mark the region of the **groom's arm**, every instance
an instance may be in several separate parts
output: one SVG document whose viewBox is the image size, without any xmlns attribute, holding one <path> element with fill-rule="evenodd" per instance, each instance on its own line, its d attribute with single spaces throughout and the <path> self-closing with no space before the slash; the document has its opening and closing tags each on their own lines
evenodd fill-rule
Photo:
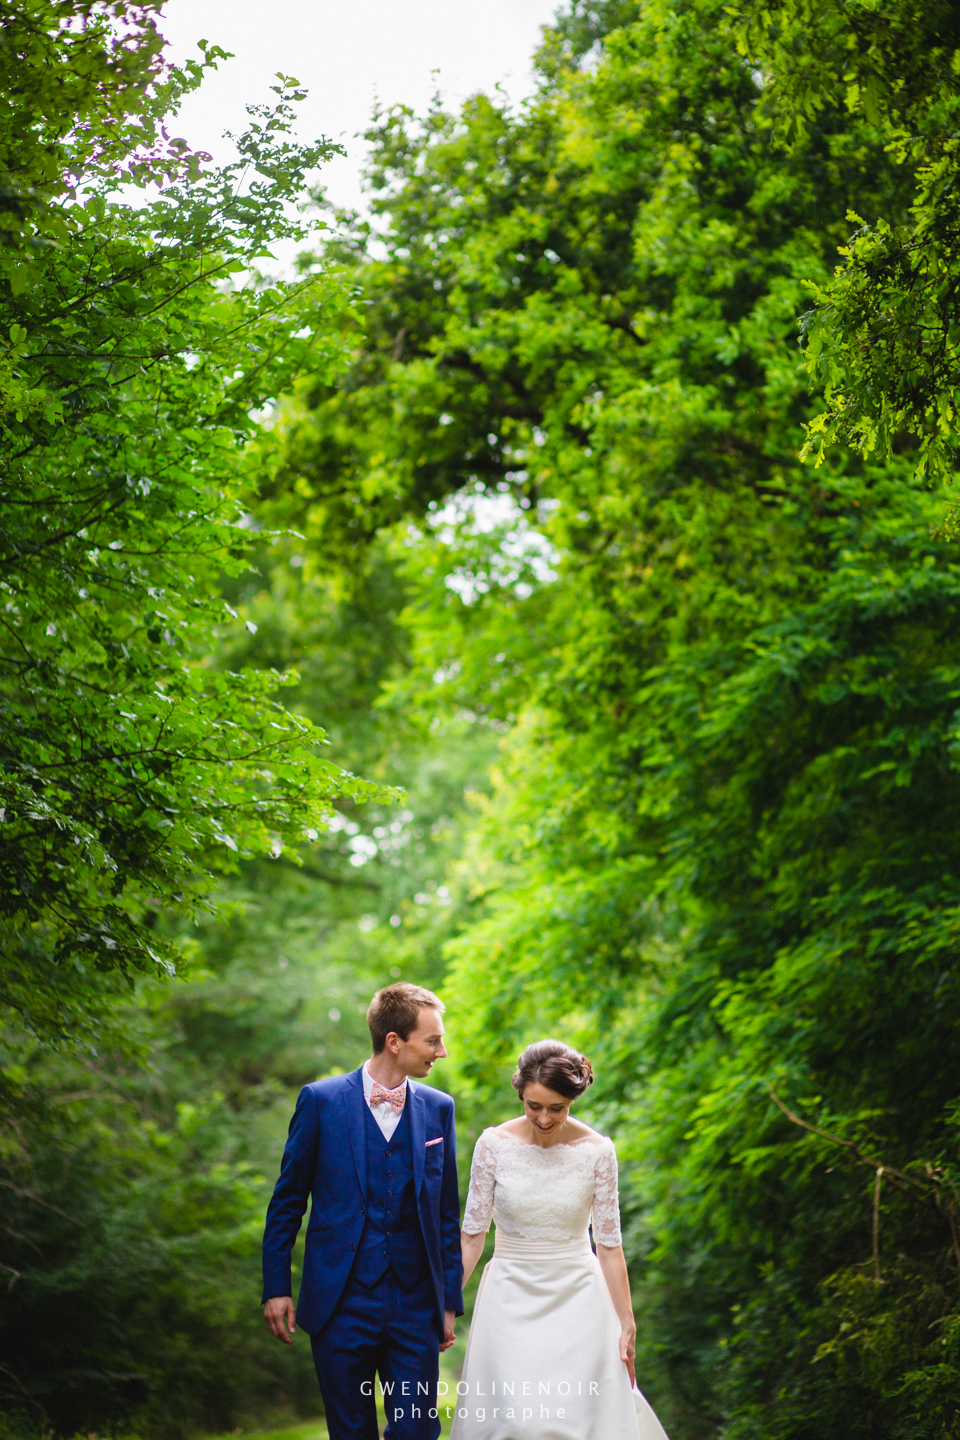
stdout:
<svg viewBox="0 0 960 1440">
<path fill-rule="evenodd" d="M 291 1274 L 291 1255 L 308 1201 L 316 1171 L 319 1135 L 318 1108 L 316 1098 L 308 1086 L 300 1092 L 290 1125 L 279 1176 L 267 1213 L 263 1244 L 263 1301 L 292 1295 Z"/>
<path fill-rule="evenodd" d="M 458 1316 L 464 1313 L 462 1289 L 462 1260 L 461 1256 L 459 1191 L 456 1161 L 456 1137 L 454 1119 L 454 1105 L 451 1099 L 444 1116 L 444 1165 L 440 1201 L 440 1223 L 446 1310 Z"/>
</svg>

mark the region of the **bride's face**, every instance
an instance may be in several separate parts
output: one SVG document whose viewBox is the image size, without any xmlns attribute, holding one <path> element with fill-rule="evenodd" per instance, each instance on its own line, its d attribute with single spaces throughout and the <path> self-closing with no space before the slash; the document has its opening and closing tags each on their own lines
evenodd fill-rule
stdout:
<svg viewBox="0 0 960 1440">
<path fill-rule="evenodd" d="M 529 1083 L 524 1090 L 523 1095 L 524 1115 L 540 1135 L 547 1137 L 557 1132 L 566 1122 L 572 1101 L 551 1090 L 539 1083 Z"/>
</svg>

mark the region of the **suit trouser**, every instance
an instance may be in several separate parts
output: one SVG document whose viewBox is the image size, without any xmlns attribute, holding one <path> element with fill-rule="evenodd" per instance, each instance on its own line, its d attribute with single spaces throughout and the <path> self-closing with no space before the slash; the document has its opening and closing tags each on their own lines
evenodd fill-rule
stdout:
<svg viewBox="0 0 960 1440">
<path fill-rule="evenodd" d="M 437 1413 L 437 1393 L 439 1342 L 435 1292 L 429 1279 L 407 1288 L 390 1268 L 375 1286 L 369 1288 L 350 1278 L 332 1316 L 322 1330 L 310 1336 L 314 1361 L 325 1409 L 330 1440 L 378 1440 L 375 1393 L 378 1375 L 388 1421 L 384 1440 L 436 1440 L 441 1428 Z"/>
</svg>

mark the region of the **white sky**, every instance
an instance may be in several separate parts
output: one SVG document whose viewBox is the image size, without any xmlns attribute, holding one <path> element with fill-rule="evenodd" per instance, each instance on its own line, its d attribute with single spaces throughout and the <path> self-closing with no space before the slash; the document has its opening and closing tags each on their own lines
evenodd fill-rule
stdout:
<svg viewBox="0 0 960 1440">
<path fill-rule="evenodd" d="M 301 139 L 310 140 L 324 134 L 345 144 L 348 154 L 325 165 L 321 178 L 333 203 L 359 208 L 361 201 L 359 174 L 365 145 L 353 137 L 367 126 L 375 98 L 385 105 L 404 102 L 423 114 L 437 87 L 450 105 L 477 91 L 491 92 L 499 82 L 514 102 L 532 90 L 531 57 L 540 39 L 540 27 L 552 20 L 558 0 L 356 0 L 202 0 L 167 0 L 159 27 L 169 43 L 169 58 L 180 61 L 196 52 L 196 42 L 204 38 L 235 54 L 184 106 L 174 128 L 196 148 L 208 149 L 216 159 L 227 158 L 219 138 L 223 131 L 243 128 L 246 102 L 266 102 L 277 70 L 295 76 L 311 93 L 301 107 Z"/>
</svg>

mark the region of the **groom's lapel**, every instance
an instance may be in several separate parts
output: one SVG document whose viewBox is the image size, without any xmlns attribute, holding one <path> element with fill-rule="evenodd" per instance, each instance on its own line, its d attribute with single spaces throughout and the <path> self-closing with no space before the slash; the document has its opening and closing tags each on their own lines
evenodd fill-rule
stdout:
<svg viewBox="0 0 960 1440">
<path fill-rule="evenodd" d="M 347 1076 L 348 1088 L 341 1093 L 346 1116 L 346 1126 L 351 1146 L 360 1189 L 365 1199 L 367 1191 L 365 1118 L 364 1114 L 365 1102 L 363 1090 L 361 1068 Z"/>
<path fill-rule="evenodd" d="M 424 1098 L 419 1094 L 419 1089 L 408 1077 L 407 1086 L 407 1102 L 410 1117 L 414 1180 L 414 1193 L 418 1196 L 424 1175 L 426 1127 Z"/>
</svg>

